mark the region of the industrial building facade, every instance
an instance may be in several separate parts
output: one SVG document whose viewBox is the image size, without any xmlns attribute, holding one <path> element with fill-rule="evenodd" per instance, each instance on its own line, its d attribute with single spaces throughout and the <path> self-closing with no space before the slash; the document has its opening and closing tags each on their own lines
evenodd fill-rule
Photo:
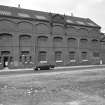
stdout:
<svg viewBox="0 0 105 105">
<path fill-rule="evenodd" d="M 53 64 L 57 66 L 68 66 L 73 65 L 96 64 L 100 64 L 101 54 L 100 34 L 101 34 L 100 30 L 100 26 L 99 26 L 88 18 L 81 18 L 72 16 L 68 16 L 59 14 L 50 13 L 24 9 L 12 7 L 2 6 L 0 6 L 0 68 L 8 67 L 9 68 L 27 68 L 32 67 L 40 63 L 45 63 L 47 62 Z"/>
</svg>

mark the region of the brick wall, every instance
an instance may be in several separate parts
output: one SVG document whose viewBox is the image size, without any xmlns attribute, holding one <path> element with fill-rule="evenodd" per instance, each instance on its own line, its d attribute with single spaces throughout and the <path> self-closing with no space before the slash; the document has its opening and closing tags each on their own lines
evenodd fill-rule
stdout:
<svg viewBox="0 0 105 105">
<path fill-rule="evenodd" d="M 9 67 L 12 68 L 20 68 L 31 67 L 39 63 L 38 58 L 38 52 L 42 51 L 46 51 L 47 53 L 47 57 L 46 55 L 48 62 L 58 65 L 57 64 L 61 66 L 66 65 L 71 65 L 90 64 L 98 64 L 99 62 L 100 57 L 95 57 L 93 56 L 93 52 L 95 51 L 100 53 L 100 45 L 99 38 L 100 36 L 99 29 L 90 27 L 80 26 L 75 26 L 69 25 L 65 26 L 64 24 L 54 23 L 52 26 L 49 22 L 39 21 L 32 21 L 21 19 L 16 19 L 3 17 L 1 18 L 0 19 L 0 36 L 3 34 L 5 34 L 4 38 L 8 37 L 6 36 L 7 34 L 11 35 L 11 47 L 2 47 L 2 45 L 5 45 L 3 41 L 0 38 L 0 51 L 10 51 L 10 54 L 4 56 L 12 56 L 13 58 L 13 60 Z M 61 51 L 62 53 L 62 62 L 57 63 L 55 60 L 55 52 L 57 51 Z M 74 51 L 75 53 L 75 57 L 74 61 L 69 59 L 69 53 L 70 51 Z M 81 57 L 81 53 L 83 52 L 87 52 L 87 57 L 86 59 L 82 59 Z M 21 55 L 21 51 L 29 51 L 29 53 L 25 55 Z M 26 60 L 26 63 L 23 59 L 28 59 L 31 55 L 31 61 L 29 62 Z M 95 44 L 91 41 L 94 39 L 97 40 Z M 23 61 L 21 62 L 20 62 L 22 58 Z M 86 39 L 84 40 L 80 41 L 82 40 L 80 39 Z M 23 56 L 23 58 L 19 57 L 22 56 Z M 25 58 L 24 57 L 24 56 L 28 56 Z M 20 36 L 24 35 L 23 36 L 23 37 Z M 1 57 L 3 57 L 2 54 Z M 42 39 L 45 38 L 47 39 Z M 8 45 L 7 43 L 6 46 Z"/>
</svg>

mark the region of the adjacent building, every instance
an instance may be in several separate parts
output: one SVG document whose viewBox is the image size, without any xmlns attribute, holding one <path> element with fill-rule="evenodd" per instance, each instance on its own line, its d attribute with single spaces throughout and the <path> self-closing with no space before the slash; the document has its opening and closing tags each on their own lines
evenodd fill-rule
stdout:
<svg viewBox="0 0 105 105">
<path fill-rule="evenodd" d="M 102 64 L 105 64 L 105 33 L 101 33 L 100 41 L 101 45 L 101 50 L 100 57 L 102 61 Z"/>
<path fill-rule="evenodd" d="M 100 39 L 101 33 L 100 31 L 101 27 L 94 22 L 88 18 L 83 18 L 58 14 L 45 12 L 30 10 L 20 8 L 4 6 L 1 5 L 0 8 L 0 68 L 8 67 L 11 68 L 23 68 L 32 67 L 37 64 L 42 63 L 48 62 L 49 63 L 54 64 L 57 66 L 68 66 L 73 65 L 96 64 L 100 64 L 100 60 L 102 60 L 101 53 L 101 46 Z"/>
</svg>

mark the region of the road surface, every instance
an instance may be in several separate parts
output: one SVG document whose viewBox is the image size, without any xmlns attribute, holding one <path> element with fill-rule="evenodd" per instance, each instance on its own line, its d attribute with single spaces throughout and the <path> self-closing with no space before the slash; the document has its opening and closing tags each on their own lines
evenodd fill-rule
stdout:
<svg viewBox="0 0 105 105">
<path fill-rule="evenodd" d="M 105 69 L 103 68 L 95 68 L 90 69 L 86 68 L 87 69 L 72 70 L 68 68 L 65 72 L 65 69 L 60 71 L 48 72 L 47 71 L 43 73 L 44 72 L 32 73 L 27 73 L 8 75 L 1 75 L 0 78 L 0 104 L 3 105 L 105 105 Z"/>
</svg>

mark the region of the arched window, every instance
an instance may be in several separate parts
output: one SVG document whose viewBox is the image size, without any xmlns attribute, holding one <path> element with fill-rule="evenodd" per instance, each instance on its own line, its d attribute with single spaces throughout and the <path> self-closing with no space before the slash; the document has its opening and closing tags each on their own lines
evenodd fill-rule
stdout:
<svg viewBox="0 0 105 105">
<path fill-rule="evenodd" d="M 84 60 L 86 60 L 88 57 L 87 58 L 88 54 L 87 52 L 81 52 L 81 58 Z"/>
<path fill-rule="evenodd" d="M 93 38 L 92 43 L 96 44 L 98 41 L 97 39 L 94 39 Z"/>
<path fill-rule="evenodd" d="M 62 52 L 60 51 L 56 51 L 55 54 L 55 61 L 57 62 L 62 61 Z"/>
<path fill-rule="evenodd" d="M 98 43 L 98 40 L 96 39 L 94 39 L 90 42 L 92 42 L 92 46 L 95 47 L 97 47 Z"/>
<path fill-rule="evenodd" d="M 73 27 L 69 27 L 71 26 L 67 27 L 66 31 L 67 35 L 75 35 L 76 32 L 77 34 L 77 29 L 76 29 Z"/>
<path fill-rule="evenodd" d="M 38 55 L 38 61 L 47 61 L 47 52 L 45 51 L 40 51 Z"/>
<path fill-rule="evenodd" d="M 20 35 L 19 38 L 19 44 L 20 48 L 19 46 L 20 54 L 20 58 L 19 58 L 21 62 L 28 63 L 27 58 L 29 55 L 30 57 L 30 52 L 32 48 L 31 35 Z"/>
<path fill-rule="evenodd" d="M 103 49 L 105 49 L 105 41 L 103 40 L 100 41 L 101 47 Z"/>
<path fill-rule="evenodd" d="M 76 47 L 77 46 L 77 42 L 76 38 L 68 38 L 68 47 Z"/>
<path fill-rule="evenodd" d="M 38 39 L 38 41 L 42 42 L 46 42 L 48 38 L 49 37 L 43 36 L 39 36 Z"/>
<path fill-rule="evenodd" d="M 74 51 L 70 51 L 69 54 L 69 58 L 70 60 L 74 60 L 75 59 L 75 55 L 76 53 Z"/>
<path fill-rule="evenodd" d="M 62 42 L 62 37 L 54 37 L 54 41 L 55 43 L 60 42 Z"/>
<path fill-rule="evenodd" d="M 84 47 L 87 48 L 88 42 L 88 40 L 86 39 L 80 39 L 80 47 Z"/>
<path fill-rule="evenodd" d="M 10 51 L 1 51 L 1 55 L 9 55 L 10 53 Z"/>
<path fill-rule="evenodd" d="M 18 25 L 19 32 L 30 33 L 32 34 L 32 26 L 33 28 L 32 23 L 24 21 L 21 22 L 19 22 Z"/>
<path fill-rule="evenodd" d="M 12 35 L 7 33 L 4 33 L 0 34 L 0 47 L 10 49 L 8 50 L 12 50 L 13 43 L 12 39 Z"/>
<path fill-rule="evenodd" d="M 88 40 L 86 39 L 80 39 L 80 42 L 83 43 L 87 43 Z"/>
<path fill-rule="evenodd" d="M 21 51 L 20 54 L 19 61 L 25 63 L 30 63 L 31 61 L 30 56 L 31 58 L 30 53 L 30 51 Z"/>
<path fill-rule="evenodd" d="M 12 35 L 11 34 L 3 33 L 1 34 L 0 35 L 0 40 L 7 40 L 8 41 L 12 39 Z"/>
<path fill-rule="evenodd" d="M 38 47 L 47 47 L 48 45 L 47 46 L 48 37 L 44 36 L 39 36 L 38 39 Z"/>
<path fill-rule="evenodd" d="M 21 52 L 22 57 L 24 54 L 24 56 L 29 54 L 29 51 L 21 51 Z"/>
<path fill-rule="evenodd" d="M 62 43 L 63 39 L 62 37 L 54 37 L 53 42 L 54 43 L 54 47 L 62 47 Z"/>
<path fill-rule="evenodd" d="M 30 41 L 28 40 L 32 37 L 29 35 L 20 35 L 20 40 L 23 41 Z"/>
<path fill-rule="evenodd" d="M 77 40 L 74 38 L 68 38 L 68 41 L 71 42 L 75 42 Z"/>
<path fill-rule="evenodd" d="M 1 21 L 0 19 L 0 32 L 2 32 L 3 31 L 9 33 L 7 32 L 12 32 L 16 31 L 16 24 L 12 21 L 6 19 L 2 19 Z"/>
<path fill-rule="evenodd" d="M 20 35 L 19 38 L 20 47 L 31 47 L 31 42 L 32 44 L 31 40 L 31 36 L 29 35 Z"/>
<path fill-rule="evenodd" d="M 52 29 L 53 35 L 63 35 L 64 34 L 64 30 L 62 26 L 56 25 L 54 26 L 53 27 L 53 31 Z"/>
<path fill-rule="evenodd" d="M 42 23 L 38 24 L 37 23 L 36 28 L 37 34 L 49 34 L 50 33 L 50 29 L 49 28 L 46 24 Z"/>
</svg>

